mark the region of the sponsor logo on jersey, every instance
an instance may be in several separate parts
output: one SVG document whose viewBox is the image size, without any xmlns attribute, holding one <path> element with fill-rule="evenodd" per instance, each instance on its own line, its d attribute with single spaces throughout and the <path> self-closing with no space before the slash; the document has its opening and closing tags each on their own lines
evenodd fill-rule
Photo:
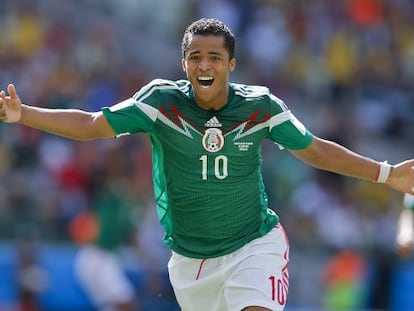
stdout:
<svg viewBox="0 0 414 311">
<path fill-rule="evenodd" d="M 204 148 L 206 151 L 214 153 L 219 151 L 223 148 L 224 144 L 224 138 L 221 130 L 217 128 L 208 128 L 204 133 L 203 137 L 202 138 L 202 144 Z"/>
<path fill-rule="evenodd" d="M 222 127 L 222 125 L 217 118 L 217 117 L 214 116 L 205 123 L 205 127 L 210 128 L 215 127 L 213 128 L 218 128 Z"/>
</svg>

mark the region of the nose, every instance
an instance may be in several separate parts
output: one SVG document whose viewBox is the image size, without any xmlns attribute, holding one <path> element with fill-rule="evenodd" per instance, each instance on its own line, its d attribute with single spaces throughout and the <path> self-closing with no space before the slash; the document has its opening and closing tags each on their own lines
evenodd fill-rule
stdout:
<svg viewBox="0 0 414 311">
<path fill-rule="evenodd" d="M 210 61 L 206 58 L 202 58 L 199 63 L 199 68 L 201 71 L 205 71 L 209 70 L 211 66 Z"/>
</svg>

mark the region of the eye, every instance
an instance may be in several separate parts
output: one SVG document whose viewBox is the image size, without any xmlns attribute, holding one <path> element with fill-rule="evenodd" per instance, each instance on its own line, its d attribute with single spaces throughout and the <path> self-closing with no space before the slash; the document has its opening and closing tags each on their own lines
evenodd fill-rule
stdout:
<svg viewBox="0 0 414 311">
<path fill-rule="evenodd" d="M 188 58 L 189 61 L 199 61 L 201 59 L 200 55 L 190 55 Z"/>
<path fill-rule="evenodd" d="M 214 62 L 220 61 L 221 59 L 222 58 L 216 55 L 214 55 L 210 57 L 210 60 Z"/>
</svg>

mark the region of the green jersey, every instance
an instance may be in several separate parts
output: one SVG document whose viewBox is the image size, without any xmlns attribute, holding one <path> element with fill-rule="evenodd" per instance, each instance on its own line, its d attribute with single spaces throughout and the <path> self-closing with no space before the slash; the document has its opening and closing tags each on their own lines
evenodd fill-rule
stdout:
<svg viewBox="0 0 414 311">
<path fill-rule="evenodd" d="M 279 221 L 278 216 L 269 208 L 261 173 L 261 144 L 266 139 L 270 139 L 282 147 L 289 149 L 303 149 L 311 143 L 312 135 L 292 114 L 280 99 L 271 94 L 267 88 L 230 83 L 228 102 L 220 110 L 214 111 L 204 110 L 196 104 L 191 84 L 186 80 L 173 81 L 156 79 L 142 88 L 132 98 L 108 108 L 103 108 L 103 112 L 117 136 L 141 132 L 148 133 L 152 143 L 154 192 L 159 218 L 165 232 L 164 242 L 173 250 L 185 256 L 196 258 L 209 258 L 228 254 L 256 238 L 262 236 L 271 230 Z"/>
</svg>

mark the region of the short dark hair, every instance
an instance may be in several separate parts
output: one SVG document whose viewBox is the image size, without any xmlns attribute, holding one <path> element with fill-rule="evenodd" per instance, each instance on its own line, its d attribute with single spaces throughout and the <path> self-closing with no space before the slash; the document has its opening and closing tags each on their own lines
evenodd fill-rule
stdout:
<svg viewBox="0 0 414 311">
<path fill-rule="evenodd" d="M 185 31 L 182 42 L 182 56 L 184 57 L 189 45 L 191 36 L 194 35 L 208 36 L 209 35 L 220 36 L 224 36 L 224 47 L 227 51 L 230 59 L 234 58 L 235 48 L 235 36 L 227 25 L 220 21 L 216 19 L 208 18 L 201 18 L 188 26 Z"/>
</svg>

